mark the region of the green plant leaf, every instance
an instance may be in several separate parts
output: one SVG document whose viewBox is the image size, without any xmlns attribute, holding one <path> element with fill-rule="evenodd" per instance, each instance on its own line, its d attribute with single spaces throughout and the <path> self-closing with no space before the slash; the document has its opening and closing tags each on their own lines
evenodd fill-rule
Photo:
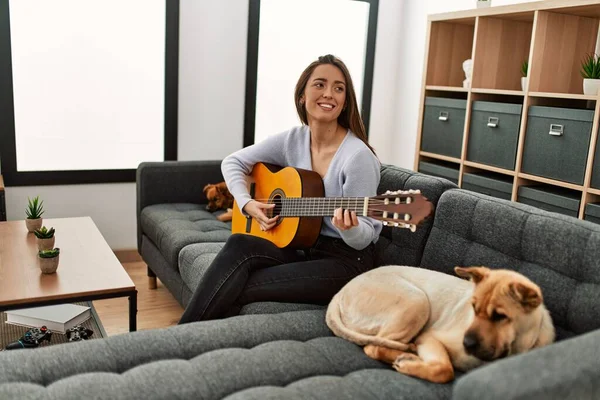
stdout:
<svg viewBox="0 0 600 400">
<path fill-rule="evenodd" d="M 58 256 L 60 252 L 60 250 L 59 248 L 55 248 L 53 249 L 41 250 L 38 252 L 38 256 L 41 258 L 53 258 Z"/>
<path fill-rule="evenodd" d="M 39 201 L 39 196 L 34 197 L 36 198 L 30 199 L 28 196 L 28 205 L 26 209 L 26 214 L 28 219 L 36 219 L 41 218 L 42 214 L 44 213 L 43 206 L 43 201 Z"/>
<path fill-rule="evenodd" d="M 528 62 L 527 60 L 523 62 L 521 66 L 521 73 L 523 77 L 527 77 L 528 75 Z"/>
<path fill-rule="evenodd" d="M 589 53 L 582 59 L 581 64 L 581 70 L 580 72 L 583 78 L 590 79 L 600 79 L 600 55 L 593 53 Z"/>
</svg>

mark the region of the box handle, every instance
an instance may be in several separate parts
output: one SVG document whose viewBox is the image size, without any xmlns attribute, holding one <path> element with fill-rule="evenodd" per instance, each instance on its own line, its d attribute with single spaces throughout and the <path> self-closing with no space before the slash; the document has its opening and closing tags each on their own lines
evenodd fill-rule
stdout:
<svg viewBox="0 0 600 400">
<path fill-rule="evenodd" d="M 555 124 L 551 124 L 550 126 L 549 135 L 556 136 L 562 136 L 563 134 L 563 125 Z"/>
<path fill-rule="evenodd" d="M 449 113 L 446 111 L 441 111 L 438 118 L 441 121 L 447 121 L 449 117 Z"/>
<path fill-rule="evenodd" d="M 497 128 L 499 123 L 499 118 L 497 117 L 489 117 L 488 120 L 487 126 L 491 128 Z"/>
</svg>

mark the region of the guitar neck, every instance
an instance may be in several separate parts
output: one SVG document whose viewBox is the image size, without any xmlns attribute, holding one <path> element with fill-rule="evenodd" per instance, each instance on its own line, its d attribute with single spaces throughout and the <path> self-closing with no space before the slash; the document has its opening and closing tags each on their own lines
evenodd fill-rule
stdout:
<svg viewBox="0 0 600 400">
<path fill-rule="evenodd" d="M 356 212 L 357 215 L 362 216 L 366 215 L 369 199 L 368 197 L 346 197 L 342 198 L 326 197 L 325 198 L 319 197 L 307 197 L 305 198 L 283 198 L 281 201 L 281 209 L 280 216 L 285 217 L 324 216 L 333 216 L 336 209 L 341 208 Z"/>
</svg>

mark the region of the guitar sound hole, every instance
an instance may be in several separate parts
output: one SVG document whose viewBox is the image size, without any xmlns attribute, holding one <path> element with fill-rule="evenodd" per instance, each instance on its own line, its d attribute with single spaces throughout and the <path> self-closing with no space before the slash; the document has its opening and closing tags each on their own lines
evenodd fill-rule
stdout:
<svg viewBox="0 0 600 400">
<path fill-rule="evenodd" d="M 271 209 L 270 216 L 271 218 L 275 216 L 277 216 L 281 214 L 282 210 L 282 196 L 280 195 L 276 195 L 271 198 L 271 199 L 269 203 L 273 204 L 274 202 L 275 206 L 272 210 Z"/>
</svg>

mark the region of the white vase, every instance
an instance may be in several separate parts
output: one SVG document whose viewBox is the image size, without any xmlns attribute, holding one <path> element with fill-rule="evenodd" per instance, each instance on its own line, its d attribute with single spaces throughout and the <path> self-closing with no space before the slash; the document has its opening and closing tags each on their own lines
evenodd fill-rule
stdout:
<svg viewBox="0 0 600 400">
<path fill-rule="evenodd" d="M 483 8 L 490 7 L 491 5 L 491 0 L 476 0 L 476 7 L 479 8 Z"/>
<path fill-rule="evenodd" d="M 525 77 L 521 77 L 521 85 L 522 91 L 525 91 L 527 86 L 527 79 L 529 78 Z"/>
<path fill-rule="evenodd" d="M 42 227 L 43 220 L 42 218 L 32 219 L 27 218 L 25 221 L 28 232 L 33 232 L 38 229 Z"/>
<path fill-rule="evenodd" d="M 583 83 L 583 89 L 584 95 L 597 95 L 600 87 L 600 79 L 592 79 L 584 78 Z"/>
<path fill-rule="evenodd" d="M 59 255 L 55 256 L 57 257 L 49 258 L 44 258 L 38 257 L 39 261 L 39 265 L 41 270 L 43 274 L 51 274 L 55 273 L 58 267 L 59 263 Z"/>
<path fill-rule="evenodd" d="M 37 242 L 38 250 L 42 250 L 53 249 L 55 244 L 55 236 L 51 237 L 53 238 L 49 238 L 43 239 L 37 238 Z"/>
</svg>

